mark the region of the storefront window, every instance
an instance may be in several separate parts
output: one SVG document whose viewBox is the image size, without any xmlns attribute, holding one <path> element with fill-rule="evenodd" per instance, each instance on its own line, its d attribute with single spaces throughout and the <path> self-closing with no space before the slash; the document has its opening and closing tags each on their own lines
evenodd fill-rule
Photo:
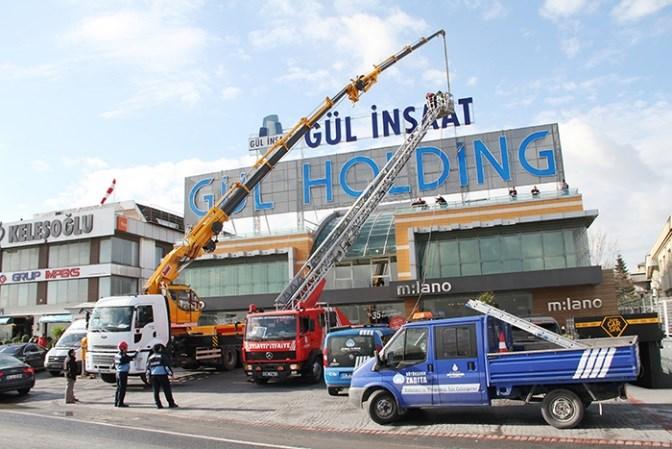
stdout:
<svg viewBox="0 0 672 449">
<path fill-rule="evenodd" d="M 404 304 L 401 302 L 393 303 L 378 303 L 370 305 L 360 304 L 362 305 L 354 305 L 338 306 L 341 311 L 345 314 L 351 323 L 356 324 L 388 323 L 392 317 L 399 317 L 406 318 Z"/>
<path fill-rule="evenodd" d="M 139 266 L 139 244 L 137 242 L 116 237 L 101 240 L 100 247 L 100 263 L 113 263 L 131 266 Z"/>
<path fill-rule="evenodd" d="M 183 272 L 182 279 L 188 284 L 202 297 L 228 296 L 271 293 L 278 293 L 285 287 L 289 280 L 288 261 L 287 256 L 262 256 L 240 260 L 233 260 L 214 263 L 203 263 L 191 266 Z"/>
<path fill-rule="evenodd" d="M 72 279 L 74 280 L 50 281 L 47 285 L 47 304 L 54 304 L 75 303 L 86 302 L 88 298 L 88 279 Z"/>
<path fill-rule="evenodd" d="M 52 245 L 49 246 L 49 259 L 48 266 L 52 268 L 73 266 L 82 265 L 88 265 L 90 262 L 90 240 L 72 243 Z"/>
<path fill-rule="evenodd" d="M 585 228 L 509 234 L 494 234 L 478 236 L 447 238 L 434 236 L 428 245 L 421 235 L 417 240 L 419 273 L 426 278 L 453 277 L 524 271 L 557 269 L 590 265 L 589 254 Z"/>
<path fill-rule="evenodd" d="M 21 271 L 22 270 L 34 269 L 38 267 L 39 253 L 39 247 L 30 247 L 32 248 L 12 249 L 4 249 L 2 253 L 2 270 L 5 272 Z"/>
<path fill-rule="evenodd" d="M 36 304 L 37 290 L 37 283 L 26 283 L 24 284 L 12 284 L 0 286 L 0 308 L 19 307 L 23 307 Z"/>
<path fill-rule="evenodd" d="M 99 279 L 99 297 L 131 295 L 138 293 L 138 280 L 134 278 L 130 278 L 117 276 L 113 276 L 109 277 L 104 277 Z"/>
</svg>

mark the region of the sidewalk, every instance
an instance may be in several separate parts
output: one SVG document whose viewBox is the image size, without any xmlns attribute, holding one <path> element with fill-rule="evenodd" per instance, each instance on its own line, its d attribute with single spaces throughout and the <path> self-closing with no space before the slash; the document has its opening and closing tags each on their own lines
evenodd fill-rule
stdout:
<svg viewBox="0 0 672 449">
<path fill-rule="evenodd" d="M 626 387 L 626 391 L 629 402 L 640 404 L 668 404 L 672 405 L 672 389 L 650 389 L 628 384 Z"/>
</svg>

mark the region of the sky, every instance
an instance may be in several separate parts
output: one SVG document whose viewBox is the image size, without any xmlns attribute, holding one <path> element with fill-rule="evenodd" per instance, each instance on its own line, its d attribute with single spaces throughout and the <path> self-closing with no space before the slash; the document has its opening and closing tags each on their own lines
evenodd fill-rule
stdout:
<svg viewBox="0 0 672 449">
<path fill-rule="evenodd" d="M 428 1 L 338 0 L 319 2 L 296 0 L 235 1 L 163 0 L 29 0 L 5 4 L 0 19 L 0 221 L 9 222 L 53 210 L 97 204 L 114 177 L 117 181 L 114 200 L 132 199 L 183 214 L 184 177 L 250 165 L 247 141 L 267 114 L 278 114 L 286 127 L 334 94 L 350 79 L 421 36 L 446 29 L 452 92 L 456 98 L 473 97 L 475 123 L 459 132 L 468 134 L 558 122 L 567 181 L 582 192 L 585 208 L 600 210 L 590 233 L 605 237 L 613 251 L 622 253 L 632 272 L 650 250 L 671 211 L 672 185 L 672 97 L 672 0 L 556 0 L 534 1 L 464 0 Z M 420 102 L 425 92 L 445 86 L 444 51 L 439 41 L 429 44 L 381 75 L 379 82 L 357 106 L 339 105 L 351 115 L 366 114 L 372 104 L 391 108 Z"/>
</svg>

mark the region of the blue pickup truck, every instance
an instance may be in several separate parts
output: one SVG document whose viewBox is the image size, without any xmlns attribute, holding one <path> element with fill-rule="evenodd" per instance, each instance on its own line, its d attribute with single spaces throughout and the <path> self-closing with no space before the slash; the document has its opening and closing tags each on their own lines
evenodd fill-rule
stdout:
<svg viewBox="0 0 672 449">
<path fill-rule="evenodd" d="M 461 406 L 490 406 L 493 399 L 508 399 L 529 402 L 542 402 L 542 414 L 547 423 L 557 428 L 573 428 L 582 421 L 585 408 L 593 402 L 624 396 L 624 384 L 636 379 L 640 370 L 637 337 L 581 340 L 582 349 L 567 349 L 563 348 L 516 352 L 502 352 L 504 343 L 511 349 L 511 326 L 491 316 L 481 315 L 466 317 L 414 322 L 404 325 L 377 356 L 360 366 L 353 374 L 349 391 L 350 401 L 358 407 L 367 407 L 371 419 L 379 424 L 390 424 L 412 408 Z"/>
</svg>

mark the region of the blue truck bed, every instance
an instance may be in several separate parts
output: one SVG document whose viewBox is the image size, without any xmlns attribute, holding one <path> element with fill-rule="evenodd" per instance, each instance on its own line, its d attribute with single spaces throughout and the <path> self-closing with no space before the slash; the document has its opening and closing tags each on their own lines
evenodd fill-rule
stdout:
<svg viewBox="0 0 672 449">
<path fill-rule="evenodd" d="M 639 364 L 637 337 L 621 337 L 619 338 L 602 338 L 582 341 L 589 349 L 563 349 L 517 352 L 491 353 L 487 354 L 487 372 L 488 386 L 498 387 L 544 384 L 575 384 L 601 382 L 625 382 L 633 380 L 638 376 Z"/>
</svg>

